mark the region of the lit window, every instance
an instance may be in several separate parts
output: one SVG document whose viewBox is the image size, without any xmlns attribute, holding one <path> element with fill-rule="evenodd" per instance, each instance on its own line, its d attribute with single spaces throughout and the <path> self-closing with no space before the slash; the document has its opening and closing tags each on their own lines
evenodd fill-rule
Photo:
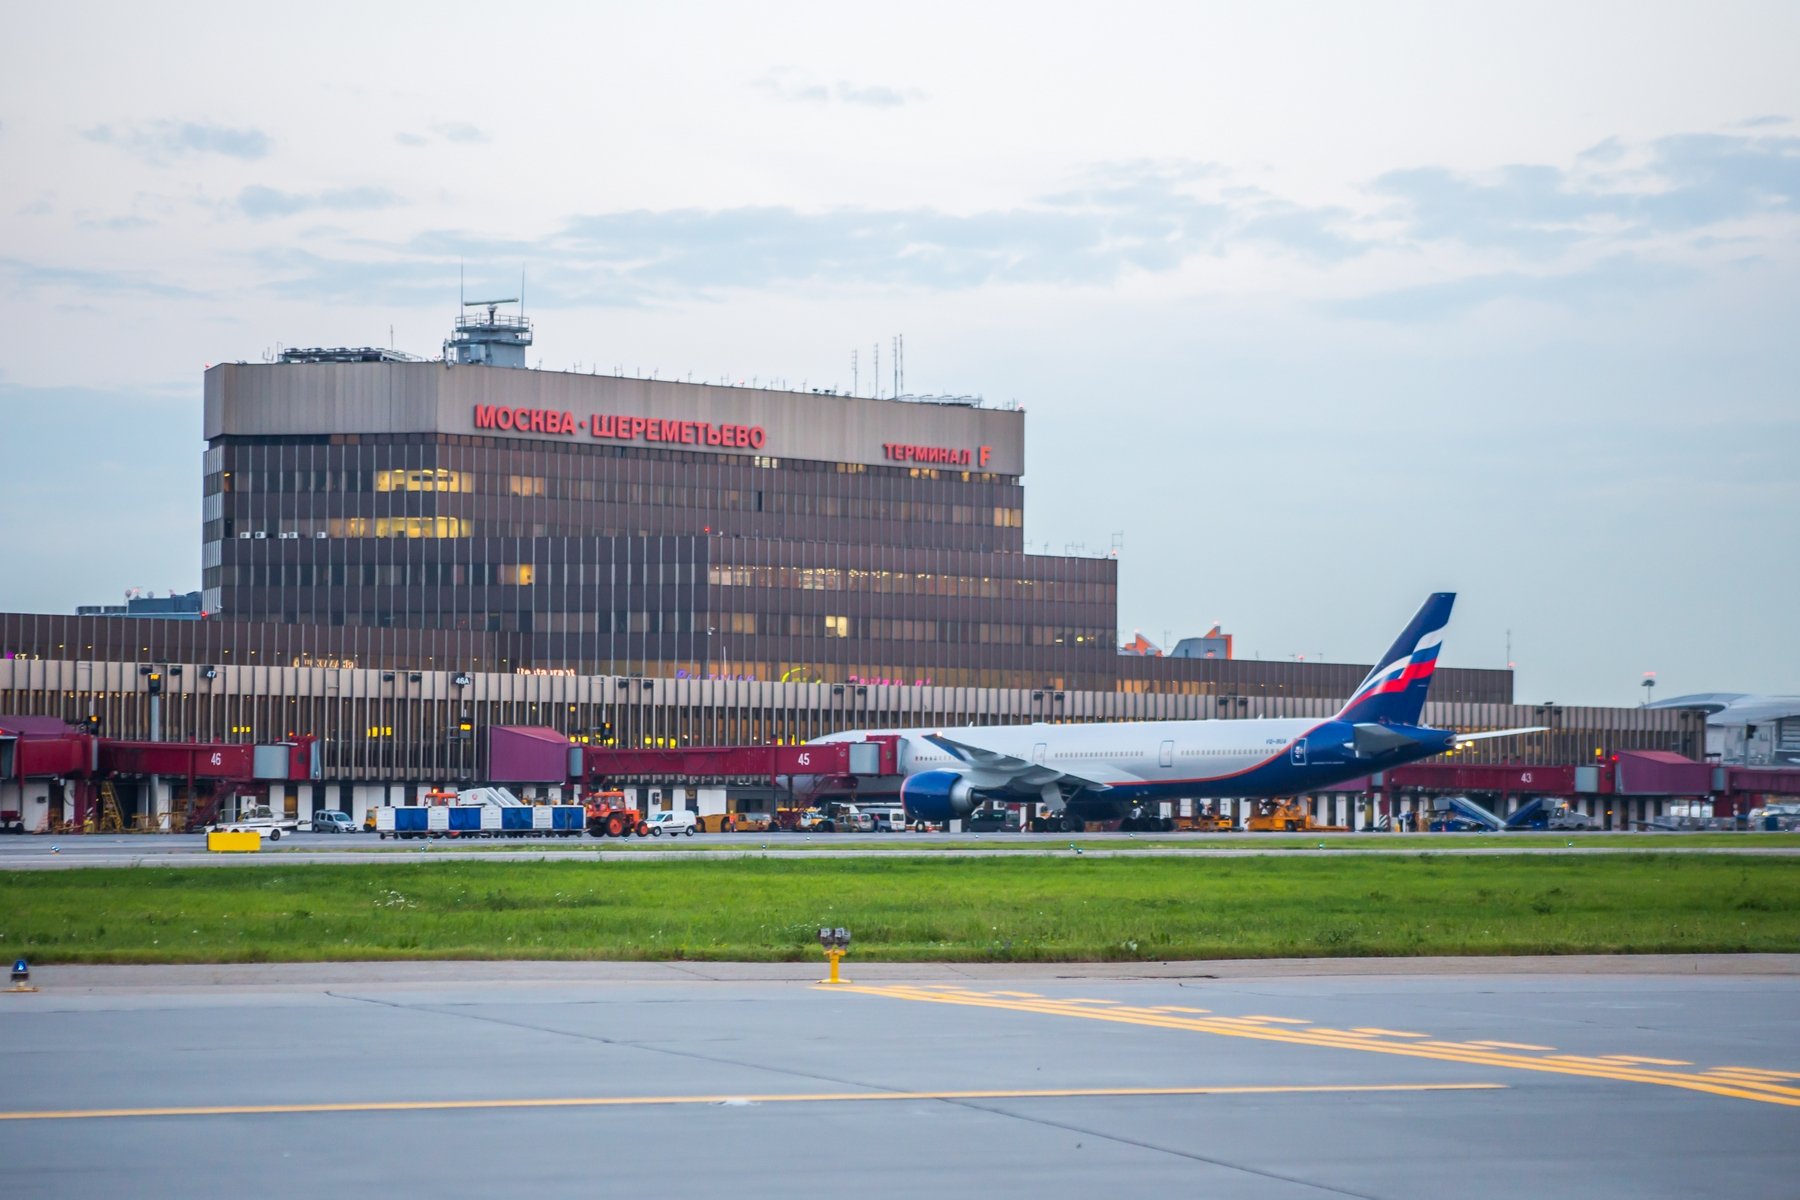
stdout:
<svg viewBox="0 0 1800 1200">
<path fill-rule="evenodd" d="M 397 469 L 381 470 L 376 473 L 376 491 L 381 492 L 401 491 L 416 492 L 472 492 L 472 479 L 465 474 L 442 468 L 423 469 Z"/>
<path fill-rule="evenodd" d="M 827 615 L 825 618 L 826 636 L 832 637 L 845 638 L 849 636 L 848 616 L 841 616 Z"/>
<path fill-rule="evenodd" d="M 467 536 L 469 522 L 453 517 L 395 517 L 391 518 L 377 518 L 374 523 L 374 536 L 382 538 L 453 538 Z M 340 536 L 367 536 L 368 521 L 362 518 L 352 518 L 342 522 L 347 531 Z"/>
<path fill-rule="evenodd" d="M 531 586 L 535 581 L 535 567 L 531 564 L 504 564 L 499 567 L 498 582 L 503 585 Z"/>
</svg>

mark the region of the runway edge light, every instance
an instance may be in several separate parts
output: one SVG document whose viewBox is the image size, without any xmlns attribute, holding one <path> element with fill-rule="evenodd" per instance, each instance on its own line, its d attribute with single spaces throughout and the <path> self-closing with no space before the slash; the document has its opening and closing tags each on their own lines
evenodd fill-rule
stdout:
<svg viewBox="0 0 1800 1200">
<path fill-rule="evenodd" d="M 37 992 L 37 988 L 29 984 L 30 971 L 27 959 L 21 956 L 15 960 L 11 970 L 11 976 L 12 986 L 10 990 L 14 992 Z"/>
</svg>

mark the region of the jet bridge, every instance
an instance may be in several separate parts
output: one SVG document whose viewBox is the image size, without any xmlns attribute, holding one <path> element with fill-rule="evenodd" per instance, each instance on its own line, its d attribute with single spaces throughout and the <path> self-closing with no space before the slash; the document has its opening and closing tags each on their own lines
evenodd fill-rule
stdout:
<svg viewBox="0 0 1800 1200">
<path fill-rule="evenodd" d="M 106 738 L 54 718 L 0 716 L 0 820 L 16 831 L 85 831 L 104 828 L 178 832 L 212 822 L 227 799 L 256 791 L 273 781 L 303 781 L 318 778 L 315 739 L 308 735 L 274 744 L 132 741 Z M 44 781 L 50 785 L 34 804 L 27 806 L 27 781 Z M 165 805 L 151 781 L 167 781 L 171 792 Z M 127 796 L 142 792 L 142 804 L 120 799 L 121 787 Z"/>
</svg>

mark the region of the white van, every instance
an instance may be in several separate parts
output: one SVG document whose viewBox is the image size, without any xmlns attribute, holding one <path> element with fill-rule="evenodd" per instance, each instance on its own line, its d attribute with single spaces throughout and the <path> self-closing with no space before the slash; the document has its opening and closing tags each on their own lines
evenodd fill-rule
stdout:
<svg viewBox="0 0 1800 1200">
<path fill-rule="evenodd" d="M 692 837 L 696 833 L 697 821 L 694 812 L 683 810 L 655 812 L 648 820 L 649 833 L 653 836 L 661 836 L 666 833 L 672 836 L 686 835 Z"/>
<path fill-rule="evenodd" d="M 884 832 L 904 831 L 906 827 L 906 819 L 903 806 L 880 806 L 864 805 L 861 812 L 869 821 L 867 828 L 873 831 Z"/>
</svg>

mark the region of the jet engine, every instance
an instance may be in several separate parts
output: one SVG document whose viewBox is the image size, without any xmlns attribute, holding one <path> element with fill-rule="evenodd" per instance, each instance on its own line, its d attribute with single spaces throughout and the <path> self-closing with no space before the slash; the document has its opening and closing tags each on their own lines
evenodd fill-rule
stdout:
<svg viewBox="0 0 1800 1200">
<path fill-rule="evenodd" d="M 953 771 L 936 770 L 909 776 L 902 782 L 901 795 L 908 820 L 937 823 L 966 817 L 978 803 L 975 791 L 965 778 Z"/>
</svg>

